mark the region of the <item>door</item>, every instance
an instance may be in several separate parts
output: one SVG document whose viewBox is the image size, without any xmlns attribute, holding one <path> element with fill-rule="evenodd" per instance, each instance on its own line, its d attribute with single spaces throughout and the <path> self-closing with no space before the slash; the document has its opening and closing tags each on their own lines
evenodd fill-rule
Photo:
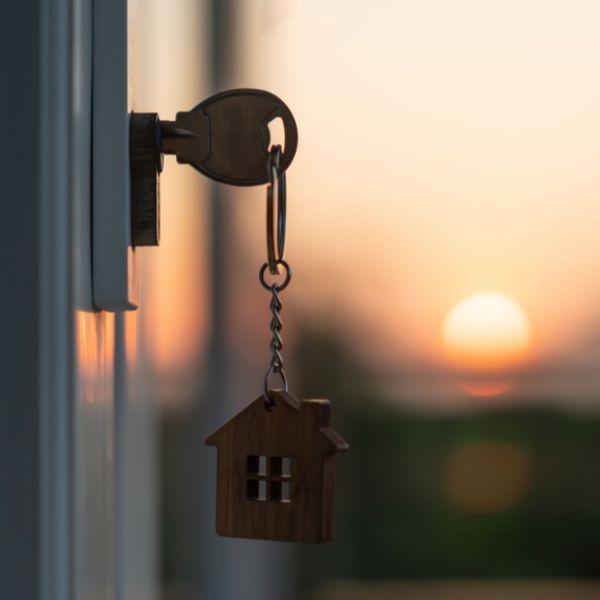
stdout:
<svg viewBox="0 0 600 600">
<path fill-rule="evenodd" d="M 124 89 L 127 95 L 127 52 L 128 9 L 126 1 L 93 4 L 91 0 L 32 1 L 4 7 L 2 41 L 3 108 L 8 128 L 2 144 L 2 167 L 7 197 L 0 264 L 2 323 L 1 335 L 0 422 L 2 444 L 0 510 L 1 598 L 32 599 L 158 598 L 157 471 L 157 412 L 145 383 L 154 368 L 139 353 L 140 311 L 103 310 L 95 303 L 93 273 L 93 205 L 105 201 L 93 186 L 99 179 L 127 181 L 127 150 L 124 146 L 117 172 L 101 172 L 97 161 L 98 87 L 95 82 L 98 53 L 117 52 L 120 63 L 111 68 L 116 79 L 125 75 Z M 124 47 L 97 46 L 98 34 L 121 37 Z M 115 100 L 123 102 L 122 123 L 126 124 L 132 93 Z"/>
</svg>

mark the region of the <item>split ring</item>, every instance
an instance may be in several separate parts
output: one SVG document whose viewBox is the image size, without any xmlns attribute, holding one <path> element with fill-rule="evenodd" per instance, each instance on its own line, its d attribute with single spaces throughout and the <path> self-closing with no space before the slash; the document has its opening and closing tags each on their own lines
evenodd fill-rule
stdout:
<svg viewBox="0 0 600 600">
<path fill-rule="evenodd" d="M 270 151 L 268 163 L 269 183 L 267 190 L 267 213 L 266 217 L 267 239 L 267 259 L 270 272 L 274 275 L 279 273 L 278 262 L 283 259 L 285 248 L 287 202 L 286 191 L 286 179 L 285 172 L 281 172 L 281 161 L 282 149 L 280 145 L 274 145 Z"/>
<path fill-rule="evenodd" d="M 261 284 L 266 290 L 271 291 L 276 286 L 278 291 L 282 291 L 289 285 L 292 275 L 291 267 L 289 265 L 286 260 L 281 259 L 275 260 L 276 274 L 279 274 L 279 266 L 283 267 L 286 276 L 281 284 L 275 282 L 270 284 L 265 280 L 266 269 L 270 267 L 268 262 L 264 263 L 261 268 L 259 274 L 259 279 Z"/>
</svg>

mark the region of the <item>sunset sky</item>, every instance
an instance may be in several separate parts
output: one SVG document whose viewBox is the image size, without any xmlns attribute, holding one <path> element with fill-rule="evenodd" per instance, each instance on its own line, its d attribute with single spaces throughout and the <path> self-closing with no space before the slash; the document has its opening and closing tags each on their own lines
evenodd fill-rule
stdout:
<svg viewBox="0 0 600 600">
<path fill-rule="evenodd" d="M 600 38 L 600 3 L 591 0 L 405 1 L 348 2 L 340 0 L 238 0 L 236 12 L 238 30 L 231 45 L 238 65 L 228 87 L 262 87 L 282 97 L 295 114 L 300 134 L 298 153 L 288 173 L 289 221 L 287 256 L 294 268 L 295 279 L 286 298 L 292 338 L 295 317 L 307 313 L 317 322 L 337 322 L 349 341 L 359 340 L 362 358 L 404 378 L 398 393 L 436 402 L 452 388 L 433 385 L 432 373 L 444 380 L 456 370 L 444 339 L 444 324 L 450 311 L 465 298 L 482 293 L 500 293 L 514 303 L 527 319 L 527 342 L 515 362 L 495 366 L 519 377 L 509 393 L 553 397 L 564 405 L 600 403 L 600 267 Z M 181 323 L 152 321 L 158 362 L 175 367 L 201 345 L 209 317 L 206 307 L 195 310 L 206 294 L 206 249 L 189 228 L 206 184 L 194 172 L 166 172 L 162 175 L 163 195 L 175 189 L 179 208 L 163 207 L 163 246 L 146 285 L 197 270 L 199 283 L 186 294 L 170 295 L 171 286 L 156 287 L 149 311 L 162 312 L 183 306 Z M 153 91 L 137 83 L 138 93 L 166 116 L 194 105 L 207 86 L 201 72 L 181 84 L 181 57 L 204 50 L 201 42 L 187 37 L 185 24 L 190 18 L 207 19 L 199 2 L 179 11 L 155 8 L 154 29 L 178 31 L 174 47 L 160 48 L 150 23 L 143 23 L 162 81 L 153 70 Z M 236 294 L 242 290 L 243 303 L 233 304 L 233 323 L 239 340 L 254 338 L 261 324 L 247 316 L 265 300 L 255 289 L 255 270 L 264 258 L 264 187 L 246 189 L 231 187 L 236 253 Z M 168 249 L 178 235 L 186 248 L 174 273 Z"/>
<path fill-rule="evenodd" d="M 600 359 L 600 79 L 600 4 L 592 1 L 473 1 L 375 2 L 270 0 L 238 3 L 239 53 L 242 62 L 234 84 L 270 89 L 286 100 L 296 116 L 301 134 L 298 155 L 289 172 L 290 221 L 289 256 L 298 272 L 294 300 L 317 317 L 335 314 L 371 336 L 371 357 L 384 342 L 389 365 L 404 359 L 444 365 L 443 322 L 450 308 L 469 295 L 490 291 L 505 294 L 522 308 L 530 322 L 531 340 L 522 367 L 532 369 L 556 364 L 588 369 L 587 393 L 600 391 L 590 358 Z M 243 227 L 247 247 L 260 256 L 264 249 L 260 229 Z M 256 201 L 245 203 L 239 222 L 255 218 Z M 262 198 L 262 189 L 246 192 Z"/>
</svg>

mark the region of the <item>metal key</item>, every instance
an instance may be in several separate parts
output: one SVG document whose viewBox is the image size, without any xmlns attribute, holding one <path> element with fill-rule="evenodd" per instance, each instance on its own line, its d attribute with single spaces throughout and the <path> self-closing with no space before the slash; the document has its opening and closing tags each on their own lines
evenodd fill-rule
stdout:
<svg viewBox="0 0 600 600">
<path fill-rule="evenodd" d="M 178 112 L 174 121 L 159 121 L 159 148 L 161 153 L 177 155 L 177 162 L 189 164 L 203 174 L 217 181 L 240 186 L 262 185 L 270 181 L 267 166 L 270 142 L 269 123 L 278 117 L 284 122 L 285 144 L 281 159 L 280 168 L 283 173 L 290 164 L 296 152 L 298 139 L 296 123 L 290 110 L 280 98 L 266 91 L 251 89 L 238 89 L 220 93 L 205 100 L 188 112 Z"/>
<path fill-rule="evenodd" d="M 155 246 L 159 244 L 160 231 L 159 186 L 158 174 L 163 170 L 163 154 L 175 154 L 179 163 L 189 164 L 203 174 L 217 181 L 238 186 L 249 186 L 269 183 L 271 176 L 269 165 L 270 134 L 269 123 L 279 117 L 283 120 L 285 139 L 284 149 L 280 156 L 279 173 L 280 178 L 294 158 L 298 141 L 297 127 L 292 113 L 281 99 L 266 91 L 251 89 L 239 89 L 220 93 L 203 101 L 190 111 L 177 113 L 175 121 L 160 120 L 158 113 L 132 113 L 130 120 L 131 225 L 132 246 Z"/>
</svg>

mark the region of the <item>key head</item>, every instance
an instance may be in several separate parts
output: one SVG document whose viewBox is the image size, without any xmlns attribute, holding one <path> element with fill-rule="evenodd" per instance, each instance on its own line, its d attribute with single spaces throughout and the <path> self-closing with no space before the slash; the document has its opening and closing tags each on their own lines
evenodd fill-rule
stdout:
<svg viewBox="0 0 600 600">
<path fill-rule="evenodd" d="M 248 186 L 265 184 L 269 181 L 268 160 L 270 141 L 269 123 L 278 117 L 284 122 L 285 144 L 281 160 L 281 172 L 286 171 L 296 153 L 298 138 L 296 123 L 290 110 L 280 98 L 266 91 L 251 89 L 238 89 L 224 92 L 206 99 L 190 111 L 177 113 L 175 122 L 161 121 L 163 152 L 177 155 L 178 162 L 189 164 L 205 175 L 217 181 L 239 186 Z"/>
</svg>

